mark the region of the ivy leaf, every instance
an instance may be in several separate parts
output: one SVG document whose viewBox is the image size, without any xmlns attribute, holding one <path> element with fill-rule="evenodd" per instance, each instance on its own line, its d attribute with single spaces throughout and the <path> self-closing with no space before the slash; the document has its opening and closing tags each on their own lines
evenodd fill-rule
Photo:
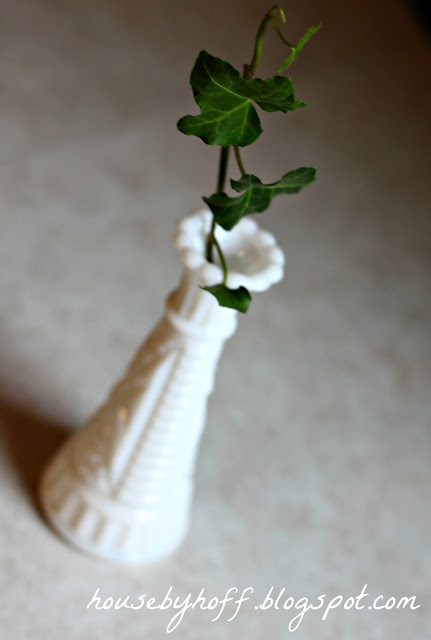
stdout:
<svg viewBox="0 0 431 640">
<path fill-rule="evenodd" d="M 204 51 L 201 51 L 192 70 L 190 80 L 196 102 L 201 109 L 201 114 L 197 116 L 185 116 L 178 121 L 177 127 L 183 134 L 199 136 L 206 144 L 225 146 L 246 146 L 254 142 L 263 133 L 258 113 L 253 105 L 253 101 L 266 111 L 278 111 L 287 112 L 306 105 L 295 100 L 293 87 L 289 77 L 274 76 L 266 80 L 256 79 L 249 81 L 244 80 L 237 69 L 224 60 L 215 57 Z"/>
<path fill-rule="evenodd" d="M 251 300 L 251 296 L 248 290 L 243 285 L 236 289 L 230 289 L 224 284 L 211 285 L 213 286 L 201 287 L 201 288 L 215 296 L 220 306 L 231 308 L 243 313 L 247 312 Z"/>
<path fill-rule="evenodd" d="M 294 91 L 293 86 L 289 78 L 277 75 L 271 77 L 266 80 L 256 79 L 251 80 L 247 84 L 252 93 L 254 101 L 264 110 L 268 112 L 280 111 L 284 113 L 306 106 L 303 102 L 294 99 Z"/>
<path fill-rule="evenodd" d="M 259 213 L 265 211 L 269 206 L 273 197 L 282 193 L 290 194 L 299 192 L 304 187 L 314 181 L 316 170 L 311 167 L 302 167 L 284 174 L 280 180 L 271 184 L 263 184 L 259 178 L 250 174 L 243 175 L 239 181 L 231 180 L 230 182 L 233 189 L 242 195 L 235 197 L 230 197 L 225 193 L 217 193 L 203 199 L 213 213 L 216 223 L 229 232 L 243 216 L 253 213 Z"/>
</svg>

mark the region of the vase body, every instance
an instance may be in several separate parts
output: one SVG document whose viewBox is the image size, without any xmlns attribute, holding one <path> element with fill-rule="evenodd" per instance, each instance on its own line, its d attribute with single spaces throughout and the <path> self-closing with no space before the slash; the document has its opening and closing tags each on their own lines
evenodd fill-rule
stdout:
<svg viewBox="0 0 431 640">
<path fill-rule="evenodd" d="M 205 248 L 199 244 L 209 223 L 208 212 L 200 212 L 194 216 L 195 225 L 186 224 L 177 231 L 177 245 L 183 258 L 184 270 L 179 287 L 168 296 L 162 318 L 139 350 L 122 380 L 115 386 L 106 402 L 83 428 L 74 433 L 56 455 L 44 473 L 41 486 L 41 498 L 43 509 L 55 529 L 70 542 L 84 551 L 112 560 L 127 563 L 142 563 L 154 561 L 168 554 L 178 546 L 187 532 L 193 489 L 193 477 L 196 453 L 204 424 L 208 397 L 213 387 L 216 366 L 225 341 L 236 330 L 237 312 L 220 307 L 214 297 L 199 286 L 220 277 L 220 269 L 215 265 L 205 264 L 189 251 L 189 245 L 198 246 L 198 254 L 202 257 Z"/>
</svg>

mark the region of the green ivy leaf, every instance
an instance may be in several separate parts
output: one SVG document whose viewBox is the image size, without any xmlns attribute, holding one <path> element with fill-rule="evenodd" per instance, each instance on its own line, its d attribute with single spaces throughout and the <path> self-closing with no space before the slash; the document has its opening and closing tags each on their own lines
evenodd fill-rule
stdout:
<svg viewBox="0 0 431 640">
<path fill-rule="evenodd" d="M 201 288 L 210 293 L 216 298 L 220 306 L 231 308 L 243 313 L 247 312 L 251 300 L 251 296 L 248 290 L 243 285 L 236 289 L 230 289 L 224 284 L 211 285 L 213 286 L 201 287 Z"/>
<path fill-rule="evenodd" d="M 280 111 L 284 113 L 307 106 L 302 102 L 294 99 L 294 90 L 290 78 L 277 75 L 264 80 L 257 78 L 247 82 L 247 86 L 252 95 L 252 99 L 264 110 L 268 112 Z"/>
<path fill-rule="evenodd" d="M 190 80 L 196 102 L 201 109 L 201 114 L 197 116 L 185 116 L 178 121 L 177 126 L 182 133 L 199 137 L 207 144 L 225 146 L 246 146 L 254 142 L 262 132 L 260 120 L 256 110 L 252 103 L 253 101 L 266 111 L 278 111 L 287 112 L 305 106 L 302 102 L 295 100 L 293 85 L 288 77 L 274 76 L 266 80 L 256 79 L 247 82 L 234 67 L 224 60 L 215 57 L 204 51 L 201 51 L 192 70 Z"/>
<path fill-rule="evenodd" d="M 243 175 L 239 181 L 231 180 L 230 182 L 233 189 L 238 192 L 243 192 L 239 197 L 230 197 L 225 193 L 217 193 L 203 199 L 213 213 L 216 223 L 228 231 L 232 229 L 243 216 L 253 213 L 259 213 L 265 211 L 269 206 L 273 197 L 282 193 L 290 194 L 299 192 L 304 187 L 314 181 L 316 170 L 311 167 L 302 167 L 287 173 L 277 182 L 270 184 L 263 184 L 259 178 L 250 174 Z"/>
</svg>

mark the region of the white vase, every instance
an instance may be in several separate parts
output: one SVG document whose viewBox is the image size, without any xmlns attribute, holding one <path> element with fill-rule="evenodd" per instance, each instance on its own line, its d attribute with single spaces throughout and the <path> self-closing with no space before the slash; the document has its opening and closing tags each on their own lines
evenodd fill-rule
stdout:
<svg viewBox="0 0 431 640">
<path fill-rule="evenodd" d="M 238 312 L 219 306 L 215 298 L 199 287 L 221 282 L 222 274 L 219 266 L 205 261 L 205 241 L 212 219 L 211 212 L 204 210 L 179 221 L 174 241 L 185 266 L 180 285 L 167 298 L 163 317 L 135 356 L 125 376 L 114 388 L 107 401 L 83 428 L 74 433 L 56 455 L 44 473 L 41 486 L 41 503 L 49 521 L 64 538 L 84 551 L 112 560 L 127 563 L 151 562 L 168 554 L 178 546 L 187 532 L 190 506 L 192 496 L 195 458 L 205 419 L 207 399 L 212 390 L 216 365 L 225 341 L 235 331 Z M 227 283 L 232 289 L 244 284 L 250 291 L 263 291 L 282 278 L 284 257 L 271 234 L 261 230 L 251 219 L 243 219 L 230 233 L 217 229 L 217 237 L 225 252 L 230 273 Z"/>
</svg>

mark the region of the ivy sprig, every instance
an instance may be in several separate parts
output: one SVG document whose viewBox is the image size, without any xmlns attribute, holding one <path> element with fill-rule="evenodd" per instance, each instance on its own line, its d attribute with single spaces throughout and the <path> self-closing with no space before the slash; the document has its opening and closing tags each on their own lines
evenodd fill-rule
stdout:
<svg viewBox="0 0 431 640">
<path fill-rule="evenodd" d="M 242 74 L 228 62 L 212 55 L 205 51 L 201 51 L 192 69 L 190 82 L 196 102 L 201 112 L 197 116 L 188 115 L 178 120 L 177 127 L 182 133 L 199 137 L 205 144 L 221 146 L 216 193 L 202 198 L 214 215 L 206 246 L 206 259 L 212 263 L 214 246 L 218 254 L 223 274 L 222 283 L 202 288 L 216 297 L 220 305 L 246 313 L 252 297 L 244 286 L 231 290 L 226 285 L 228 274 L 225 258 L 215 234 L 217 224 L 229 232 L 245 215 L 266 211 L 275 195 L 297 193 L 315 179 L 316 170 L 312 167 L 303 167 L 287 172 L 280 180 L 266 185 L 255 175 L 246 173 L 239 150 L 256 141 L 263 131 L 256 106 L 267 112 L 279 112 L 287 113 L 306 106 L 302 101 L 296 100 L 292 83 L 288 77 L 279 75 L 294 62 L 307 41 L 320 29 L 320 24 L 309 28 L 295 45 L 288 42 L 281 32 L 278 20 L 286 21 L 284 11 L 276 4 L 264 17 L 257 31 L 251 63 L 244 65 Z M 270 22 L 281 41 L 290 49 L 290 56 L 276 69 L 276 74 L 266 79 L 254 78 L 261 57 L 265 32 Z M 230 180 L 231 188 L 241 195 L 232 197 L 224 192 L 229 154 L 231 146 L 241 175 L 239 180 Z"/>
</svg>

